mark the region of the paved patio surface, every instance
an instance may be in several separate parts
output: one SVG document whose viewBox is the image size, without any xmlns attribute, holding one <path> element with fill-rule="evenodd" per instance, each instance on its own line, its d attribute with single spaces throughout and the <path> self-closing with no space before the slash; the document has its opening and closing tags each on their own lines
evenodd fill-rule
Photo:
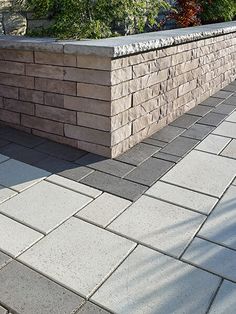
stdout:
<svg viewBox="0 0 236 314">
<path fill-rule="evenodd" d="M 115 160 L 110 160 L 2 126 L 0 130 L 0 314 L 10 313 L 15 314 L 96 314 L 121 313 L 128 314 L 211 313 L 236 313 L 236 81 L 209 99 Z"/>
</svg>

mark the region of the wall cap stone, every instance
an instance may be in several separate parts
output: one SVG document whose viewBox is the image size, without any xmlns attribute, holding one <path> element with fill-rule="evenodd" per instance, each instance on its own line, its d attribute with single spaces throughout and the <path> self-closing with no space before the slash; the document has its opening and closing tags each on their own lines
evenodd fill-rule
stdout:
<svg viewBox="0 0 236 314">
<path fill-rule="evenodd" d="M 108 57 L 112 58 L 121 57 L 133 54 L 150 51 L 160 48 L 177 45 L 198 40 L 230 33 L 236 32 L 236 21 L 219 23 L 193 27 L 169 30 L 133 35 L 118 37 L 96 40 L 66 41 L 62 41 L 50 38 L 34 38 L 15 36 L 8 36 L 4 35 L 0 36 L 0 49 L 4 48 L 9 49 L 17 49 L 41 51 L 47 51 L 60 53 L 62 52 L 70 54 L 87 55 L 94 55 L 102 57 Z"/>
</svg>

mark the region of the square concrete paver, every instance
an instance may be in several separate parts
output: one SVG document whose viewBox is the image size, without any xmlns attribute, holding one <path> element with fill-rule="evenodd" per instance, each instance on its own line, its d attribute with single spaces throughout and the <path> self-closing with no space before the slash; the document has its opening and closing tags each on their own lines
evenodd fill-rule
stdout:
<svg viewBox="0 0 236 314">
<path fill-rule="evenodd" d="M 150 249 L 139 246 L 112 275 L 98 290 L 92 297 L 92 300 L 105 306 L 112 311 L 119 314 L 132 314 L 155 313 L 161 314 L 174 313 L 189 313 L 200 314 L 205 313 L 211 301 L 212 297 L 220 283 L 220 279 L 213 275 L 154 251 Z"/>
<path fill-rule="evenodd" d="M 162 200 L 181 206 L 186 207 L 195 211 L 197 211 L 206 215 L 209 214 L 214 207 L 218 200 L 218 199 L 213 197 L 202 194 L 189 190 L 159 181 L 152 186 L 145 194 L 146 194 L 155 198 Z"/>
<path fill-rule="evenodd" d="M 183 128 L 180 128 L 168 125 L 169 126 L 166 126 L 157 132 L 152 135 L 151 138 L 156 140 L 169 143 L 170 142 L 175 138 L 185 131 Z"/>
<path fill-rule="evenodd" d="M 174 140 L 161 150 L 161 152 L 170 154 L 178 156 L 183 156 L 186 154 L 196 146 L 199 142 L 199 141 L 189 138 L 180 136 Z"/>
<path fill-rule="evenodd" d="M 216 296 L 210 309 L 208 313 L 211 314 L 225 314 L 236 313 L 236 284 L 233 283 L 226 280 L 224 280 Z"/>
<path fill-rule="evenodd" d="M 86 302 L 86 304 L 79 309 L 75 314 L 111 314 L 110 312 L 105 310 L 98 306 L 90 302 Z"/>
<path fill-rule="evenodd" d="M 201 237 L 203 237 L 212 241 L 229 247 L 236 250 L 236 186 L 231 186 L 224 195 L 216 207 L 207 220 L 202 228 L 199 233 Z"/>
<path fill-rule="evenodd" d="M 220 197 L 224 192 L 235 176 L 236 174 L 236 161 L 231 159 L 202 152 L 198 151 L 192 151 L 162 178 L 163 181 L 167 182 L 199 192 L 205 193 L 216 197 Z"/>
<path fill-rule="evenodd" d="M 213 132 L 215 134 L 227 137 L 236 139 L 236 123 L 225 121 L 217 127 Z"/>
<path fill-rule="evenodd" d="M 1 164 L 0 165 L 0 184 L 1 184 L 9 188 L 11 188 L 19 192 L 25 189 L 42 180 L 48 176 L 50 175 L 50 173 L 46 171 L 24 163 L 11 159 Z"/>
<path fill-rule="evenodd" d="M 185 261 L 216 274 L 232 281 L 236 281 L 236 251 L 224 247 L 205 240 L 196 237 L 186 251 L 182 258 Z"/>
<path fill-rule="evenodd" d="M 231 114 L 226 120 L 226 121 L 236 123 L 236 112 L 235 112 Z"/>
<path fill-rule="evenodd" d="M 4 213 L 9 216 L 45 234 L 49 232 L 67 219 L 72 216 L 83 207 L 93 200 L 93 199 L 86 196 L 70 190 L 51 183 L 50 182 L 42 181 L 8 201 L 0 206 L 0 212 Z"/>
<path fill-rule="evenodd" d="M 2 154 L 0 154 L 0 163 L 1 163 L 9 159 L 9 157 Z"/>
<path fill-rule="evenodd" d="M 15 195 L 17 195 L 17 192 L 14 191 L 10 189 L 4 187 L 0 185 L 0 203 L 1 203 L 7 200 Z"/>
<path fill-rule="evenodd" d="M 1 214 L 0 215 L 0 250 L 1 250 L 14 257 L 18 255 L 24 251 L 44 236 L 42 234 L 31 229 Z"/>
<path fill-rule="evenodd" d="M 205 116 L 206 114 L 212 110 L 212 107 L 205 106 L 199 105 L 198 105 L 186 113 L 189 115 L 195 115 L 201 117 Z"/>
<path fill-rule="evenodd" d="M 94 198 L 95 198 L 102 194 L 102 191 L 99 190 L 74 181 L 57 175 L 52 175 L 47 178 L 47 181 L 54 183 L 58 185 L 69 189 L 88 196 Z"/>
<path fill-rule="evenodd" d="M 200 119 L 198 116 L 188 115 L 189 114 L 185 114 L 183 115 L 178 118 L 173 122 L 170 124 L 173 126 L 183 128 L 188 128 L 190 127 Z"/>
<path fill-rule="evenodd" d="M 17 313 L 24 314 L 67 314 L 71 313 L 77 309 L 82 304 L 83 300 L 81 297 L 69 291 L 50 280 L 27 267 L 15 261 L 13 261 L 0 271 L 0 302 L 13 310 Z"/>
<path fill-rule="evenodd" d="M 221 155 L 224 156 L 231 158 L 236 159 L 236 140 L 232 140 L 222 152 Z"/>
<path fill-rule="evenodd" d="M 211 134 L 207 136 L 195 149 L 207 152 L 214 154 L 219 154 L 230 141 L 230 139 L 224 137 Z"/>
<path fill-rule="evenodd" d="M 7 314 L 8 312 L 6 309 L 1 306 L 0 307 L 0 314 Z"/>
<path fill-rule="evenodd" d="M 1 252 L 0 253 L 0 269 L 8 263 L 11 259 L 11 257 Z"/>
<path fill-rule="evenodd" d="M 108 228 L 129 237 L 138 242 L 143 243 L 149 246 L 174 256 L 180 256 L 187 245 L 198 230 L 201 225 L 205 220 L 205 216 L 199 214 L 189 210 L 146 196 L 142 196 L 139 200 L 130 207 L 115 220 L 111 224 Z"/>
<path fill-rule="evenodd" d="M 226 115 L 219 114 L 214 112 L 211 112 L 206 115 L 201 119 L 200 119 L 198 123 L 200 124 L 214 126 L 218 126 L 226 117 Z"/>
<path fill-rule="evenodd" d="M 76 216 L 95 223 L 104 227 L 110 223 L 115 217 L 123 211 L 130 205 L 133 203 L 127 200 L 107 193 L 104 193 L 95 200 L 80 211 L 78 213 Z"/>
<path fill-rule="evenodd" d="M 214 127 L 206 125 L 199 124 L 195 124 L 187 130 L 181 135 L 184 137 L 186 137 L 198 140 L 202 140 L 210 133 L 214 130 Z"/>
<path fill-rule="evenodd" d="M 34 246 L 29 250 L 20 256 L 20 260 L 37 270 L 72 290 L 87 297 L 127 255 L 135 246 L 135 243 L 118 236 L 102 229 L 85 222 L 77 218 L 72 218 L 65 223 Z"/>
<path fill-rule="evenodd" d="M 201 105 L 209 106 L 214 107 L 215 107 L 224 101 L 222 100 L 224 99 L 213 97 L 209 97 L 209 98 L 202 102 Z"/>
<path fill-rule="evenodd" d="M 223 114 L 227 115 L 232 113 L 235 109 L 235 106 L 231 105 L 228 105 L 223 103 L 221 104 L 212 110 L 212 112 L 219 113 L 219 114 Z"/>
</svg>

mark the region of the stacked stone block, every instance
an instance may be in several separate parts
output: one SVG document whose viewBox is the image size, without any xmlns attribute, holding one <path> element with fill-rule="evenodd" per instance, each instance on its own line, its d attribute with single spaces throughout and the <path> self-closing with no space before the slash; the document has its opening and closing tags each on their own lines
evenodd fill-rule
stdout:
<svg viewBox="0 0 236 314">
<path fill-rule="evenodd" d="M 0 120 L 12 126 L 49 139 L 109 157 L 116 157 L 206 99 L 236 78 L 236 32 L 155 50 L 117 58 L 102 57 L 91 55 L 80 55 L 51 51 L 41 51 L 39 46 L 33 50 L 27 49 L 0 49 Z"/>
</svg>

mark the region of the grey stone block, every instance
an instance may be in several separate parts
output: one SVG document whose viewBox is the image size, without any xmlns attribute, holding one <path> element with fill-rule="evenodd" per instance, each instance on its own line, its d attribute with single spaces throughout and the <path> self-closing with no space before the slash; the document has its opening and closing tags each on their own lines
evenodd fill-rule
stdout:
<svg viewBox="0 0 236 314">
<path fill-rule="evenodd" d="M 0 314 L 7 314 L 8 312 L 6 309 L 1 306 L 0 307 Z M 1 26 L 0 29 L 1 31 Z"/>
<path fill-rule="evenodd" d="M 206 114 L 212 110 L 212 107 L 205 106 L 199 105 L 195 107 L 186 113 L 189 115 L 193 115 L 201 117 L 205 116 Z"/>
<path fill-rule="evenodd" d="M 12 260 L 10 256 L 7 255 L 0 251 L 0 269 L 4 266 L 10 261 Z"/>
<path fill-rule="evenodd" d="M 219 90 L 221 91 L 219 91 L 212 96 L 213 97 L 225 99 L 231 96 L 233 93 L 229 91 Z"/>
<path fill-rule="evenodd" d="M 213 132 L 214 134 L 223 136 L 236 139 L 236 123 L 235 123 L 224 121 L 223 123 L 216 128 Z"/>
<path fill-rule="evenodd" d="M 79 309 L 75 314 L 111 314 L 111 313 L 94 304 L 90 302 L 86 302 L 86 304 Z"/>
<path fill-rule="evenodd" d="M 200 118 L 199 117 L 186 114 L 185 114 L 181 116 L 180 117 L 170 124 L 171 125 L 176 127 L 185 128 L 187 129 L 197 122 Z"/>
<path fill-rule="evenodd" d="M 228 105 L 223 103 L 213 109 L 212 112 L 216 112 L 215 113 L 227 115 L 232 113 L 235 109 L 236 105 L 235 107 L 231 105 Z"/>
<path fill-rule="evenodd" d="M 171 168 L 174 164 L 175 163 L 159 159 L 153 158 L 149 158 L 148 160 L 143 163 L 138 167 L 128 174 L 125 178 L 125 179 L 141 184 L 145 185 L 150 186 L 154 183 Z"/>
<path fill-rule="evenodd" d="M 185 137 L 179 136 L 159 152 L 164 153 L 165 153 L 174 155 L 182 157 L 195 147 L 199 142 L 199 141 L 194 139 Z"/>
<path fill-rule="evenodd" d="M 228 117 L 227 117 L 226 121 L 229 122 L 236 123 L 236 112 L 234 112 Z"/>
<path fill-rule="evenodd" d="M 232 140 L 222 152 L 221 155 L 224 156 L 231 158 L 236 159 L 236 140 Z"/>
<path fill-rule="evenodd" d="M 182 133 L 184 132 L 184 129 L 172 126 L 167 126 L 157 132 L 151 136 L 151 139 L 154 139 L 160 141 L 169 143 L 170 142 Z"/>
<path fill-rule="evenodd" d="M 15 261 L 13 261 L 0 271 L 0 300 L 15 312 L 27 314 L 43 314 L 41 313 L 60 314 L 71 313 L 77 309 L 81 305 L 84 300 L 79 296 L 72 292 L 64 288 L 40 274 L 21 264 Z"/>
<path fill-rule="evenodd" d="M 210 134 L 196 147 L 196 149 L 218 155 L 230 141 L 230 140 L 231 139 L 220 136 L 219 136 L 212 134 Z"/>
<path fill-rule="evenodd" d="M 168 161 L 176 163 L 181 160 L 181 157 L 175 156 L 173 155 L 160 152 L 156 153 L 153 157 L 159 159 Z"/>
<path fill-rule="evenodd" d="M 202 102 L 201 105 L 206 106 L 215 107 L 224 101 L 222 100 L 224 99 L 212 97 L 209 97 L 209 98 Z"/>
<path fill-rule="evenodd" d="M 6 145 L 10 144 L 10 142 L 6 140 L 2 139 L 0 139 L 0 147 L 6 146 Z"/>
<path fill-rule="evenodd" d="M 217 113 L 212 112 L 210 113 L 209 113 L 203 117 L 203 118 L 198 121 L 199 124 L 209 125 L 211 126 L 215 126 L 215 127 L 219 125 L 226 117 L 226 115 L 219 114 Z"/>
<path fill-rule="evenodd" d="M 156 140 L 152 138 L 149 138 L 145 139 L 141 142 L 144 143 L 145 143 L 149 145 L 160 147 L 160 148 L 166 146 L 167 144 L 167 143 L 162 141 Z"/>
<path fill-rule="evenodd" d="M 236 96 L 234 95 L 230 97 L 225 100 L 224 103 L 225 104 L 236 106 Z"/>
<path fill-rule="evenodd" d="M 220 283 L 220 279 L 213 275 L 164 255 L 147 248 L 139 246 L 98 290 L 91 299 L 96 302 L 102 304 L 108 308 L 113 312 L 122 314 L 133 313 L 137 314 L 150 313 L 166 314 L 169 313 L 190 313 L 199 314 L 206 313 L 207 309 L 210 304 L 212 297 Z"/>
<path fill-rule="evenodd" d="M 85 178 L 85 179 L 81 180 L 81 184 L 82 183 L 107 192 L 124 198 L 129 200 L 134 201 L 137 199 L 146 191 L 147 187 L 143 185 L 132 182 L 110 175 L 97 171 L 95 171 L 95 172 Z"/>
<path fill-rule="evenodd" d="M 186 251 L 182 258 L 183 260 L 191 263 L 192 264 L 202 268 L 229 280 L 236 281 L 236 251 L 224 247 L 205 240 L 196 237 Z"/>
<path fill-rule="evenodd" d="M 191 127 L 182 134 L 182 136 L 198 140 L 202 140 L 210 133 L 214 130 L 214 127 L 206 125 L 199 124 L 195 124 L 195 125 Z"/>
</svg>

